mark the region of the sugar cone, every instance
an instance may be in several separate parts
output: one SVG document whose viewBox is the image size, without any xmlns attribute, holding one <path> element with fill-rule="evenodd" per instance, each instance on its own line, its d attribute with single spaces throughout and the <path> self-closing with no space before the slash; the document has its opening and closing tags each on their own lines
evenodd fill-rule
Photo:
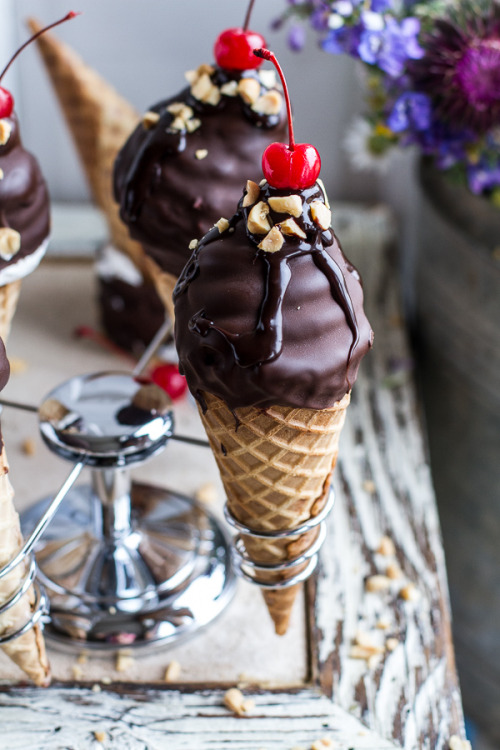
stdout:
<svg viewBox="0 0 500 750">
<path fill-rule="evenodd" d="M 50 670 L 40 625 L 37 624 L 21 636 L 3 645 L 2 649 L 38 686 L 46 686 L 50 681 Z M 0 569 L 13 559 L 22 546 L 19 517 L 14 508 L 13 501 L 13 491 L 8 474 L 8 465 L 4 449 L 0 455 Z M 20 629 L 30 620 L 34 603 L 34 589 L 30 588 L 22 598 L 13 606 L 0 615 L 0 635 L 2 636 Z M 20 586 L 26 571 L 25 563 L 21 563 L 11 573 L 0 579 L 0 606 L 6 602 Z"/>
<path fill-rule="evenodd" d="M 17 280 L 0 287 L 0 337 L 5 343 L 9 335 L 12 321 L 16 309 L 21 287 L 21 280 Z"/>
<path fill-rule="evenodd" d="M 118 152 L 139 121 L 139 115 L 132 106 L 124 99 L 100 76 L 93 70 L 68 46 L 47 32 L 36 40 L 83 165 L 94 200 L 105 215 L 113 245 L 129 256 L 141 271 L 145 255 L 141 245 L 130 238 L 127 229 L 119 217 L 119 208 L 113 197 L 112 184 L 113 166 Z M 28 25 L 34 34 L 42 28 L 38 21 L 29 18 Z"/>
<path fill-rule="evenodd" d="M 349 393 L 331 408 L 323 410 L 303 409 L 279 406 L 262 409 L 252 407 L 230 410 L 222 400 L 210 394 L 203 394 L 207 409 L 200 412 L 224 485 L 230 510 L 237 520 L 255 531 L 272 531 L 292 529 L 319 513 L 327 500 L 332 474 L 337 459 L 339 439 L 350 397 Z M 293 559 L 310 547 L 318 533 L 316 529 L 290 539 L 275 541 L 252 538 L 247 535 L 243 537 L 246 552 L 254 563 L 279 563 Z M 283 635 L 287 630 L 292 607 L 300 586 L 296 584 L 281 590 L 264 589 L 264 598 L 278 634 Z M 263 580 L 275 584 L 298 572 L 296 567 L 292 572 L 267 573 Z"/>
</svg>

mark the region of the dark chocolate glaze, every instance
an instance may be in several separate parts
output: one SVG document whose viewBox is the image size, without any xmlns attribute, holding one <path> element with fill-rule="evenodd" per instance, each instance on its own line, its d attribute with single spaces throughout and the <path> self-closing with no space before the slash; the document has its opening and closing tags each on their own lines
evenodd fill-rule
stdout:
<svg viewBox="0 0 500 750">
<path fill-rule="evenodd" d="M 131 236 L 143 244 L 145 250 L 163 270 L 178 276 L 190 255 L 189 243 L 205 234 L 220 217 L 231 217 L 247 178 L 259 176 L 262 153 L 271 142 L 286 139 L 287 124 L 285 109 L 278 115 L 265 116 L 258 114 L 238 96 L 222 95 L 218 106 L 205 104 L 193 98 L 188 87 L 177 95 L 154 106 L 150 110 L 160 114 L 160 121 L 149 131 L 140 123 L 120 152 L 115 163 L 114 178 L 115 197 L 121 207 L 121 217 L 128 226 Z M 192 133 L 170 130 L 173 115 L 165 108 L 175 102 L 182 102 L 194 109 L 194 117 L 201 120 L 201 126 Z M 218 86 L 241 77 L 216 68 L 211 80 Z M 197 159 L 195 153 L 202 148 L 209 152 L 204 159 Z M 256 77 L 256 72 L 244 71 L 244 77 Z"/>
<path fill-rule="evenodd" d="M 0 147 L 0 167 L 4 174 L 0 182 L 0 228 L 12 228 L 21 234 L 21 248 L 9 261 L 0 258 L 0 271 L 6 267 L 14 264 L 22 258 L 36 251 L 49 235 L 50 225 L 49 195 L 36 158 L 25 150 L 21 143 L 17 116 L 13 113 L 10 118 L 3 118 L 12 128 L 8 141 Z"/>
<path fill-rule="evenodd" d="M 363 309 L 362 284 L 358 273 L 345 257 L 332 230 L 322 230 L 312 222 L 309 208 L 312 201 L 325 201 L 322 189 L 317 185 L 301 192 L 303 212 L 296 222 L 306 234 L 306 239 L 287 236 L 281 250 L 272 254 L 257 248 L 264 236 L 251 235 L 247 227 L 248 208 L 240 207 L 230 221 L 230 228 L 221 234 L 215 227 L 202 239 L 182 273 L 175 290 L 175 338 L 181 366 L 191 391 L 203 407 L 203 391 L 209 392 L 223 399 L 231 409 L 247 406 L 265 407 L 275 405 L 320 409 L 331 407 L 350 390 L 355 380 L 361 359 L 372 345 L 373 335 Z M 264 184 L 258 201 L 294 192 L 274 189 Z M 288 217 L 271 210 L 269 216 L 273 225 Z"/>
<path fill-rule="evenodd" d="M 2 339 L 0 337 L 0 392 L 5 387 L 9 379 L 10 371 L 10 367 L 9 362 L 7 358 L 5 347 Z"/>
</svg>

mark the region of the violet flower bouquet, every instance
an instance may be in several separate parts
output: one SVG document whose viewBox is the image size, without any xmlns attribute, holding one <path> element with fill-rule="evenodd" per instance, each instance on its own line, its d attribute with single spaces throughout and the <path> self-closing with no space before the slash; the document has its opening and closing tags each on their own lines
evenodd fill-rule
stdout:
<svg viewBox="0 0 500 750">
<path fill-rule="evenodd" d="M 286 8 L 274 25 L 279 27 L 288 21 L 288 40 L 294 50 L 301 50 L 305 42 L 305 21 L 318 33 L 321 47 L 330 54 L 344 53 L 363 61 L 366 71 L 367 115 L 355 122 L 346 139 L 346 147 L 351 154 L 354 166 L 365 168 L 385 164 L 394 146 L 416 146 L 422 154 L 432 157 L 437 168 L 445 171 L 450 178 L 467 185 L 473 193 L 486 196 L 500 208 L 500 0 L 433 0 L 421 2 L 413 0 L 288 0 Z"/>
</svg>

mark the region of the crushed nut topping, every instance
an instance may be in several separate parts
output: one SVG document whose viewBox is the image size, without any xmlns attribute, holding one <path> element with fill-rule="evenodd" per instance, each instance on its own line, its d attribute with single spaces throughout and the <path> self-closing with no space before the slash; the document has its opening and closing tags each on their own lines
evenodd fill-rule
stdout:
<svg viewBox="0 0 500 750">
<path fill-rule="evenodd" d="M 399 644 L 399 640 L 395 637 L 391 637 L 386 640 L 385 646 L 387 651 L 391 652 L 395 650 Z"/>
<path fill-rule="evenodd" d="M 2 259 L 8 261 L 20 250 L 21 244 L 21 237 L 20 233 L 13 229 L 9 228 L 0 228 L 0 255 Z"/>
<path fill-rule="evenodd" d="M 268 204 L 263 201 L 260 201 L 252 207 L 248 215 L 247 224 L 248 231 L 253 234 L 267 234 L 271 228 L 271 225 L 268 220 L 269 208 Z"/>
<path fill-rule="evenodd" d="M 320 201 L 313 201 L 310 206 L 312 219 L 321 229 L 326 230 L 331 227 L 331 218 L 332 218 L 330 209 L 326 205 Z"/>
<path fill-rule="evenodd" d="M 471 744 L 468 740 L 464 740 L 457 736 L 458 735 L 453 735 L 449 741 L 449 750 L 472 750 Z"/>
<path fill-rule="evenodd" d="M 125 672 L 129 670 L 134 665 L 135 661 L 130 650 L 123 650 L 119 651 L 116 657 L 115 669 L 119 672 Z"/>
<path fill-rule="evenodd" d="M 33 438 L 27 438 L 21 442 L 21 449 L 24 454 L 28 456 L 34 456 L 36 453 L 36 444 Z"/>
<path fill-rule="evenodd" d="M 408 601 L 417 601 L 420 597 L 420 593 L 414 583 L 411 582 L 406 585 L 400 590 L 399 595 L 403 600 Z"/>
<path fill-rule="evenodd" d="M 306 234 L 296 222 L 293 218 L 289 218 L 282 222 L 278 225 L 283 233 L 283 234 L 287 235 L 296 236 L 303 239 L 307 238 Z"/>
<path fill-rule="evenodd" d="M 275 90 L 271 90 L 259 97 L 252 105 L 253 110 L 260 114 L 267 115 L 275 115 L 279 114 L 282 108 L 282 104 L 283 98 L 279 91 Z"/>
<path fill-rule="evenodd" d="M 275 70 L 259 70 L 258 76 L 263 86 L 268 89 L 271 89 L 275 87 L 277 82 L 276 74 Z"/>
<path fill-rule="evenodd" d="M 143 116 L 142 123 L 145 129 L 148 130 L 152 129 L 158 122 L 160 118 L 160 114 L 156 112 L 151 111 L 147 111 Z"/>
<path fill-rule="evenodd" d="M 193 97 L 203 102 L 215 105 L 219 103 L 221 94 L 217 86 L 213 84 L 208 73 L 204 72 L 191 86 L 191 93 Z"/>
<path fill-rule="evenodd" d="M 186 130 L 190 133 L 194 132 L 197 129 L 201 126 L 201 120 L 198 118 L 194 118 L 194 117 L 186 121 Z"/>
<path fill-rule="evenodd" d="M 365 587 L 366 591 L 371 592 L 379 592 L 389 590 L 391 581 L 387 576 L 377 574 L 372 576 L 371 576 L 366 580 Z"/>
<path fill-rule="evenodd" d="M 381 555 L 390 557 L 395 555 L 396 551 L 395 545 L 391 538 L 387 536 L 383 536 L 380 540 L 379 544 L 376 550 L 377 553 Z"/>
<path fill-rule="evenodd" d="M 275 252 L 279 251 L 282 247 L 284 243 L 284 239 L 279 228 L 275 225 L 269 232 L 266 236 L 258 246 L 258 248 L 267 252 Z"/>
<path fill-rule="evenodd" d="M 197 248 L 199 243 L 197 239 L 193 239 L 189 244 L 189 246 L 188 246 L 190 250 L 193 250 Z"/>
<path fill-rule="evenodd" d="M 363 482 L 362 486 L 365 491 L 370 494 L 374 494 L 376 491 L 376 486 L 374 481 L 370 479 L 368 479 Z"/>
<path fill-rule="evenodd" d="M 246 187 L 246 192 L 242 204 L 243 207 L 247 207 L 253 205 L 257 200 L 260 194 L 260 188 L 256 183 L 251 180 L 247 180 Z"/>
<path fill-rule="evenodd" d="M 4 119 L 0 119 L 0 145 L 5 145 L 8 141 L 10 137 L 12 129 L 11 125 L 8 121 Z"/>
<path fill-rule="evenodd" d="M 180 678 L 181 670 L 181 666 L 179 662 L 175 660 L 171 661 L 165 670 L 164 681 L 167 682 L 176 682 Z"/>
<path fill-rule="evenodd" d="M 223 84 L 220 89 L 221 93 L 227 96 L 234 97 L 238 94 L 238 81 L 232 80 Z"/>
<path fill-rule="evenodd" d="M 296 218 L 300 217 L 302 213 L 302 200 L 300 195 L 291 195 L 287 196 L 274 196 L 269 198 L 269 204 L 271 209 L 279 213 L 289 214 Z"/>
<path fill-rule="evenodd" d="M 93 732 L 95 740 L 98 742 L 102 743 L 106 741 L 107 737 L 107 736 L 106 732 L 99 730 L 97 730 Z"/>
<path fill-rule="evenodd" d="M 237 688 L 231 688 L 224 694 L 224 703 L 228 709 L 241 716 L 247 714 L 252 711 L 255 706 L 255 701 L 245 698 L 242 692 Z"/>
<path fill-rule="evenodd" d="M 226 218 L 222 217 L 215 223 L 217 224 L 213 225 L 218 228 L 218 229 L 221 234 L 226 231 L 229 227 L 230 226 L 229 222 Z"/>
<path fill-rule="evenodd" d="M 392 580 L 396 580 L 402 578 L 403 573 L 400 567 L 395 563 L 390 563 L 387 567 L 385 572 L 388 577 Z"/>
<path fill-rule="evenodd" d="M 197 160 L 202 160 L 206 158 L 208 154 L 208 150 L 206 149 L 197 149 L 195 152 L 195 156 Z"/>
<path fill-rule="evenodd" d="M 318 740 L 314 741 L 311 746 L 311 750 L 332 750 L 335 746 L 334 741 L 329 738 L 325 737 Z"/>
<path fill-rule="evenodd" d="M 259 81 L 254 78 L 241 78 L 238 84 L 238 93 L 245 102 L 250 105 L 254 104 L 260 96 L 261 86 Z"/>
</svg>

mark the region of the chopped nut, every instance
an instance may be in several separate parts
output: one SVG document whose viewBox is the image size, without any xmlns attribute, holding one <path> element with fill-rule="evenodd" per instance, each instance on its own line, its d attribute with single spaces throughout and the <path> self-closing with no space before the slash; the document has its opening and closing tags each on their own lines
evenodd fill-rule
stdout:
<svg viewBox="0 0 500 750">
<path fill-rule="evenodd" d="M 201 63 L 197 70 L 197 74 L 200 76 L 204 74 L 206 74 L 210 75 L 214 73 L 215 69 L 213 65 L 206 63 Z"/>
<path fill-rule="evenodd" d="M 61 402 L 56 399 L 48 399 L 42 403 L 38 411 L 39 419 L 42 421 L 55 422 L 59 422 L 71 413 Z"/>
<path fill-rule="evenodd" d="M 198 76 L 198 75 L 197 71 L 193 70 L 187 70 L 189 71 L 185 71 L 184 75 L 189 84 L 191 84 L 191 85 L 197 80 Z"/>
<path fill-rule="evenodd" d="M 206 149 L 197 149 L 195 152 L 195 156 L 197 160 L 202 160 L 206 158 L 208 154 L 208 150 Z"/>
<path fill-rule="evenodd" d="M 244 714 L 246 714 L 250 713 L 254 710 L 255 706 L 255 700 L 253 699 L 245 699 L 243 702 L 242 706 L 242 710 Z"/>
<path fill-rule="evenodd" d="M 373 638 L 371 634 L 363 631 L 358 630 L 355 636 L 355 643 L 360 646 L 367 649 L 371 650 L 375 653 L 379 653 L 379 647 L 374 643 Z"/>
<path fill-rule="evenodd" d="M 390 627 L 391 623 L 389 618 L 387 617 L 382 617 L 377 621 L 376 625 L 377 629 L 384 630 L 388 629 Z"/>
<path fill-rule="evenodd" d="M 7 261 L 11 259 L 19 250 L 21 246 L 21 237 L 20 233 L 13 229 L 9 228 L 0 228 L 0 256 Z"/>
<path fill-rule="evenodd" d="M 260 114 L 267 115 L 275 115 L 279 114 L 282 108 L 282 96 L 278 90 L 270 90 L 258 98 L 252 106 L 253 110 Z"/>
<path fill-rule="evenodd" d="M 277 226 L 274 226 L 258 246 L 258 248 L 267 252 L 276 252 L 280 250 L 284 243 L 284 239 L 282 234 Z"/>
<path fill-rule="evenodd" d="M 389 589 L 390 585 L 390 580 L 387 576 L 381 575 L 374 575 L 369 577 L 366 581 L 365 586 L 366 591 L 371 592 L 379 592 L 384 591 Z"/>
<path fill-rule="evenodd" d="M 78 664 L 74 664 L 71 669 L 73 678 L 76 680 L 80 680 L 84 677 L 84 673 L 82 669 Z"/>
<path fill-rule="evenodd" d="M 211 504 L 216 501 L 218 496 L 217 489 L 216 485 L 212 482 L 208 481 L 200 486 L 195 492 L 195 496 L 196 500 L 204 504 Z"/>
<path fill-rule="evenodd" d="M 238 93 L 247 104 L 251 105 L 255 103 L 260 95 L 261 86 L 259 81 L 254 78 L 243 78 L 239 81 L 238 88 Z"/>
<path fill-rule="evenodd" d="M 271 228 L 271 225 L 268 220 L 269 208 L 268 204 L 263 201 L 260 201 L 252 207 L 249 213 L 247 223 L 248 231 L 254 234 L 267 234 Z"/>
<path fill-rule="evenodd" d="M 232 80 L 223 84 L 220 89 L 221 93 L 227 96 L 233 97 L 237 95 L 238 91 L 238 81 Z"/>
<path fill-rule="evenodd" d="M 33 438 L 26 438 L 21 445 L 21 449 L 24 454 L 30 456 L 34 456 L 36 453 L 36 444 Z"/>
<path fill-rule="evenodd" d="M 12 130 L 12 126 L 8 121 L 4 119 L 0 119 L 0 145 L 4 145 L 8 142 Z"/>
<path fill-rule="evenodd" d="M 154 383 L 150 383 L 140 387 L 135 394 L 132 400 L 132 405 L 137 408 L 146 411 L 153 412 L 159 414 L 165 414 L 171 409 L 171 401 L 166 392 Z"/>
<path fill-rule="evenodd" d="M 376 551 L 379 554 L 383 556 L 395 556 L 396 550 L 394 543 L 391 538 L 387 536 L 383 536 L 380 540 L 379 545 Z"/>
<path fill-rule="evenodd" d="M 275 70 L 259 70 L 258 76 L 263 86 L 268 89 L 271 89 L 276 86 L 276 74 Z"/>
<path fill-rule="evenodd" d="M 107 734 L 104 731 L 100 730 L 96 730 L 93 732 L 94 736 L 94 737 L 97 742 L 105 742 L 107 738 Z"/>
<path fill-rule="evenodd" d="M 354 659 L 367 660 L 371 658 L 372 656 L 381 654 L 384 650 L 383 648 L 376 646 L 369 647 L 361 646 L 356 644 L 351 647 L 349 654 L 349 657 Z"/>
<path fill-rule="evenodd" d="M 189 246 L 188 246 L 190 250 L 193 250 L 197 248 L 199 243 L 197 239 L 193 239 L 189 244 Z"/>
<path fill-rule="evenodd" d="M 242 206 L 247 207 L 254 204 L 257 200 L 260 194 L 260 188 L 255 182 L 251 180 L 247 180 L 246 187 L 246 192 L 244 196 Z"/>
<path fill-rule="evenodd" d="M 333 740 L 325 737 L 315 741 L 311 746 L 311 750 L 332 750 L 335 746 Z"/>
<path fill-rule="evenodd" d="M 402 577 L 403 573 L 400 567 L 396 563 L 392 563 L 387 566 L 385 573 L 392 580 L 396 580 Z"/>
<path fill-rule="evenodd" d="M 108 685 L 112 684 L 112 680 L 111 677 L 107 676 L 105 676 L 101 678 L 101 680 L 102 684 L 107 685 Z"/>
<path fill-rule="evenodd" d="M 174 660 L 166 667 L 164 678 L 165 682 L 175 682 L 179 679 L 181 672 L 181 666 L 179 662 Z"/>
<path fill-rule="evenodd" d="M 414 583 L 410 582 L 399 591 L 399 596 L 406 601 L 415 601 L 419 599 L 420 593 Z"/>
<path fill-rule="evenodd" d="M 194 117 L 186 121 L 185 125 L 186 129 L 189 133 L 191 133 L 198 129 L 201 125 L 201 120 Z"/>
<path fill-rule="evenodd" d="M 386 640 L 385 646 L 387 651 L 391 652 L 395 650 L 399 644 L 399 640 L 395 637 L 391 637 Z"/>
<path fill-rule="evenodd" d="M 221 234 L 226 231 L 229 227 L 230 226 L 229 222 L 226 218 L 222 217 L 215 223 L 217 224 L 213 225 L 218 228 L 218 229 Z"/>
<path fill-rule="evenodd" d="M 129 650 L 123 650 L 119 651 L 116 657 L 115 669 L 119 672 L 125 672 L 129 670 L 133 666 L 135 662 L 134 658 Z"/>
<path fill-rule="evenodd" d="M 196 79 L 191 87 L 191 94 L 197 99 L 201 101 L 205 101 L 206 97 L 210 97 L 213 84 L 208 73 L 204 73 Z"/>
<path fill-rule="evenodd" d="M 213 85 L 208 96 L 204 100 L 205 102 L 215 106 L 220 102 L 221 96 L 219 88 L 217 86 Z"/>
<path fill-rule="evenodd" d="M 467 740 L 462 739 L 456 735 L 453 735 L 449 741 L 449 750 L 472 750 L 471 743 Z"/>
<path fill-rule="evenodd" d="M 287 235 L 296 236 L 304 239 L 308 238 L 306 234 L 296 222 L 293 218 L 289 218 L 282 222 L 278 225 L 283 233 L 283 234 Z"/>
<path fill-rule="evenodd" d="M 301 216 L 302 212 L 302 198 L 298 195 L 292 195 L 288 196 L 276 196 L 268 198 L 271 209 L 279 213 L 289 214 L 292 216 L 297 218 Z"/>
<path fill-rule="evenodd" d="M 91 689 L 93 693 L 97 694 L 102 692 L 102 690 L 101 686 L 97 683 L 95 683 L 92 687 Z"/>
<path fill-rule="evenodd" d="M 323 202 L 319 201 L 313 201 L 310 206 L 312 219 L 321 229 L 326 230 L 331 226 L 331 211 Z"/>
<path fill-rule="evenodd" d="M 178 116 L 174 118 L 174 120 L 170 123 L 169 128 L 171 130 L 181 131 L 185 129 L 186 129 L 187 125 L 186 121 L 179 116 Z"/>
<path fill-rule="evenodd" d="M 323 193 L 325 205 L 330 209 L 330 205 L 325 187 L 323 182 L 322 179 L 318 177 L 317 179 L 317 183 L 318 183 Z"/>
<path fill-rule="evenodd" d="M 367 660 L 367 668 L 371 670 L 376 668 L 380 662 L 381 656 L 380 658 L 380 654 L 372 654 Z"/>
<path fill-rule="evenodd" d="M 267 181 L 264 177 L 259 183 L 260 188 L 261 187 L 264 187 L 267 183 Z"/>
<path fill-rule="evenodd" d="M 224 705 L 232 711 L 239 716 L 241 716 L 243 712 L 243 705 L 245 701 L 245 697 L 241 691 L 236 688 L 230 688 L 224 696 Z"/>
<path fill-rule="evenodd" d="M 368 479 L 363 482 L 362 486 L 365 491 L 370 494 L 374 494 L 376 491 L 376 486 L 374 481 L 370 479 Z"/>
<path fill-rule="evenodd" d="M 184 108 L 186 106 L 184 102 L 173 102 L 167 106 L 167 111 L 172 114 L 175 115 L 179 115 Z"/>
<path fill-rule="evenodd" d="M 160 114 L 156 112 L 151 111 L 147 111 L 143 116 L 142 123 L 145 129 L 148 130 L 152 129 L 156 125 L 160 119 Z"/>
</svg>

